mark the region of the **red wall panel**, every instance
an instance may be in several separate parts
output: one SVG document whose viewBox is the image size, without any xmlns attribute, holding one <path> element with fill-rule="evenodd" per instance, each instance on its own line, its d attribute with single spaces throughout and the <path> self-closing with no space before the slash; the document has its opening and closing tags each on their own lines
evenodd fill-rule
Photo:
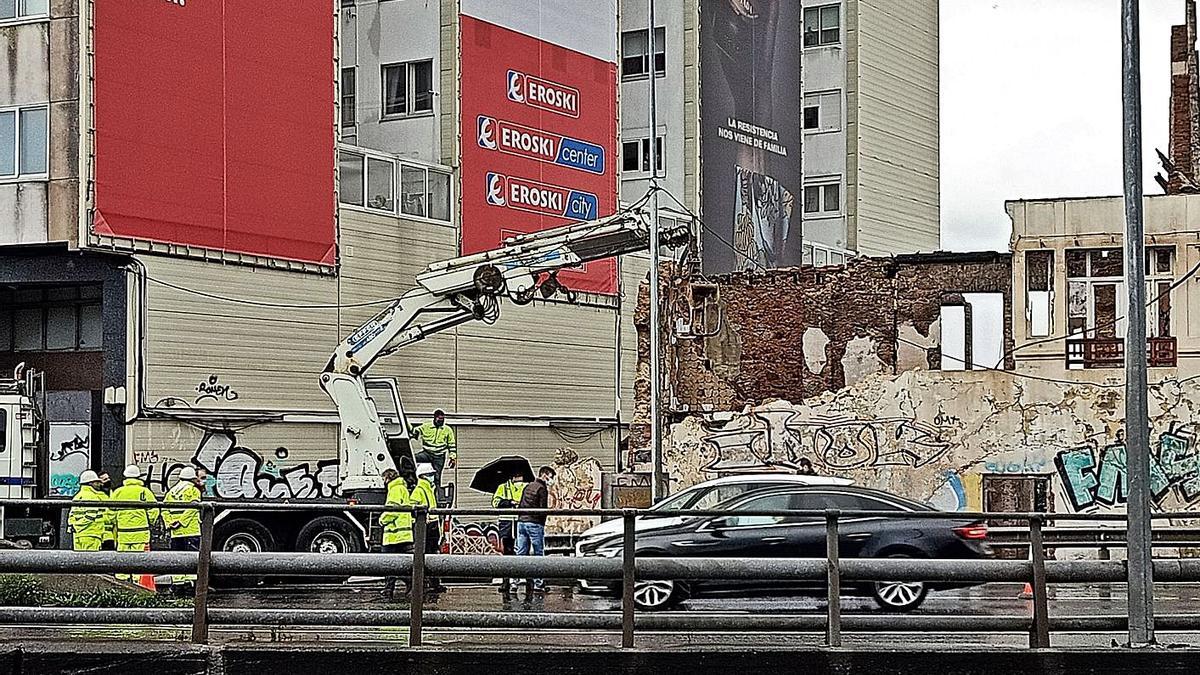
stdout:
<svg viewBox="0 0 1200 675">
<path fill-rule="evenodd" d="M 539 231 L 584 218 L 584 211 L 593 210 L 589 218 L 613 214 L 617 208 L 617 65 L 462 14 L 461 19 L 462 246 L 464 255 L 497 247 L 506 235 Z M 582 269 L 561 272 L 559 279 L 572 289 L 611 294 L 617 291 L 616 263 L 612 259 L 589 263 Z"/>
<path fill-rule="evenodd" d="M 98 234 L 195 246 L 293 260 L 330 264 L 335 261 L 333 7 L 323 2 L 289 3 L 286 8 L 233 0 L 179 4 L 171 2 L 95 2 L 95 210 L 92 229 Z"/>
</svg>

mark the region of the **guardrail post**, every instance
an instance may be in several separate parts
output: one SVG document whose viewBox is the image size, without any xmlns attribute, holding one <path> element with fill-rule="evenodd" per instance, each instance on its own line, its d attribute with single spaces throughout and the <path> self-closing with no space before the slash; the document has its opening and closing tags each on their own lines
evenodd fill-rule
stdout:
<svg viewBox="0 0 1200 675">
<path fill-rule="evenodd" d="M 1030 517 L 1030 557 L 1032 564 L 1032 581 L 1033 623 L 1030 636 L 1030 648 L 1050 648 L 1047 584 L 1045 562 L 1045 552 L 1042 528 L 1043 520 L 1041 516 Z"/>
<path fill-rule="evenodd" d="M 635 588 L 635 513 L 629 509 L 625 509 L 622 514 L 624 536 L 622 558 L 623 575 L 622 598 L 622 648 L 630 648 L 634 647 Z"/>
<path fill-rule="evenodd" d="M 200 509 L 201 523 L 201 533 L 196 572 L 192 635 L 192 642 L 198 644 L 205 644 L 208 640 L 208 595 L 210 580 L 210 567 L 214 532 L 215 510 L 212 505 L 202 505 Z"/>
<path fill-rule="evenodd" d="M 832 647 L 841 647 L 840 568 L 839 531 L 839 512 L 835 510 L 826 510 L 827 597 L 827 620 L 826 645 Z"/>
<path fill-rule="evenodd" d="M 423 508 L 419 508 L 413 511 L 413 546 L 410 597 L 410 626 L 409 645 L 415 647 L 422 645 L 422 630 L 425 572 L 425 550 L 427 511 Z"/>
</svg>

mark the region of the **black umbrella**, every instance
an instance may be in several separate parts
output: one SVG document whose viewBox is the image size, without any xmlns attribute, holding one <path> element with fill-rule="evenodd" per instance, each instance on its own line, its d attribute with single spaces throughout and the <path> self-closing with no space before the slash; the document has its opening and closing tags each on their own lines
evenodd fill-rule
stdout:
<svg viewBox="0 0 1200 675">
<path fill-rule="evenodd" d="M 535 478 L 530 463 L 526 458 L 519 456 L 504 456 L 492 461 L 477 471 L 470 484 L 469 488 L 493 495 L 498 487 L 515 476 L 520 474 L 526 482 L 532 482 Z"/>
</svg>

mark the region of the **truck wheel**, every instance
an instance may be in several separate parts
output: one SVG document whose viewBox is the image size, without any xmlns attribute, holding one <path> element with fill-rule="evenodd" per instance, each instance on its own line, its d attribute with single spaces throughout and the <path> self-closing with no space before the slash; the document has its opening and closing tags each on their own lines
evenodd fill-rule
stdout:
<svg viewBox="0 0 1200 675">
<path fill-rule="evenodd" d="M 275 552 L 276 544 L 273 534 L 258 521 L 248 518 L 236 518 L 229 521 L 218 524 L 214 533 L 214 550 L 229 552 L 246 553 Z M 215 579 L 215 583 L 221 586 L 238 587 L 257 586 L 265 580 L 261 577 L 247 576 L 222 576 Z"/>
<path fill-rule="evenodd" d="M 247 518 L 237 518 L 217 526 L 214 549 L 221 551 L 247 553 L 272 552 L 276 550 L 276 543 L 274 537 L 269 530 L 257 521 Z"/>
<path fill-rule="evenodd" d="M 327 554 L 348 553 L 358 553 L 364 550 L 361 533 L 351 524 L 341 518 L 333 516 L 324 516 L 313 519 L 301 529 L 297 538 L 297 547 L 299 551 Z"/>
</svg>

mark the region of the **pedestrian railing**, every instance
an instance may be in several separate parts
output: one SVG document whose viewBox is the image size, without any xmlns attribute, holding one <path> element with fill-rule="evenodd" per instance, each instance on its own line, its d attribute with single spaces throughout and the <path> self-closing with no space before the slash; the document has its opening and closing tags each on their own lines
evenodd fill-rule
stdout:
<svg viewBox="0 0 1200 675">
<path fill-rule="evenodd" d="M 826 538 L 825 558 L 678 558 L 637 556 L 635 528 L 638 517 L 719 517 L 733 512 L 713 510 L 666 514 L 647 510 L 481 509 L 418 509 L 380 505 L 249 502 L 171 503 L 171 508 L 201 510 L 201 540 L 198 552 L 154 551 L 144 553 L 17 549 L 0 551 L 0 573 L 143 573 L 196 575 L 195 598 L 192 609 L 131 609 L 0 607 L 0 624 L 191 624 L 192 642 L 207 643 L 212 625 L 265 626 L 408 626 L 409 645 L 422 646 L 425 627 L 620 630 L 623 647 L 632 647 L 637 630 L 824 631 L 827 645 L 840 647 L 842 632 L 1027 632 L 1031 648 L 1049 647 L 1052 631 L 1121 631 L 1127 627 L 1128 616 L 1049 617 L 1047 584 L 1121 583 L 1128 578 L 1125 560 L 1046 560 L 1046 523 L 1063 521 L 1124 522 L 1120 514 L 1074 514 L 854 511 L 736 511 L 738 516 L 823 518 Z M 289 510 L 378 513 L 403 510 L 413 514 L 413 550 L 412 554 L 271 552 L 256 553 L 213 551 L 215 514 L 222 509 L 272 511 Z M 523 515 L 620 517 L 624 523 L 620 557 L 533 557 L 425 554 L 425 524 L 435 516 L 489 517 Z M 1027 560 L 980 559 L 840 558 L 839 533 L 842 520 L 880 518 L 1014 521 L 1027 523 L 1029 555 Z M 407 576 L 412 590 L 408 609 L 241 609 L 209 607 L 208 594 L 211 578 L 215 576 Z M 422 591 L 427 574 L 442 578 L 554 578 L 620 581 L 620 612 L 527 613 L 427 610 Z M 827 607 L 825 615 L 715 615 L 635 611 L 634 591 L 637 581 L 764 580 L 825 582 Z M 842 582 L 884 582 L 1029 583 L 1032 591 L 1030 616 L 841 615 Z M 1164 582 L 1200 582 L 1200 558 L 1162 558 L 1153 560 L 1153 579 Z M 1156 627 L 1165 630 L 1200 630 L 1200 614 L 1155 617 Z M 0 506 L 71 508 L 80 505 L 60 500 L 0 500 Z M 1198 518 L 1198 513 L 1160 513 L 1153 516 L 1156 521 Z M 145 503 L 104 502 L 109 509 L 146 508 Z"/>
</svg>

